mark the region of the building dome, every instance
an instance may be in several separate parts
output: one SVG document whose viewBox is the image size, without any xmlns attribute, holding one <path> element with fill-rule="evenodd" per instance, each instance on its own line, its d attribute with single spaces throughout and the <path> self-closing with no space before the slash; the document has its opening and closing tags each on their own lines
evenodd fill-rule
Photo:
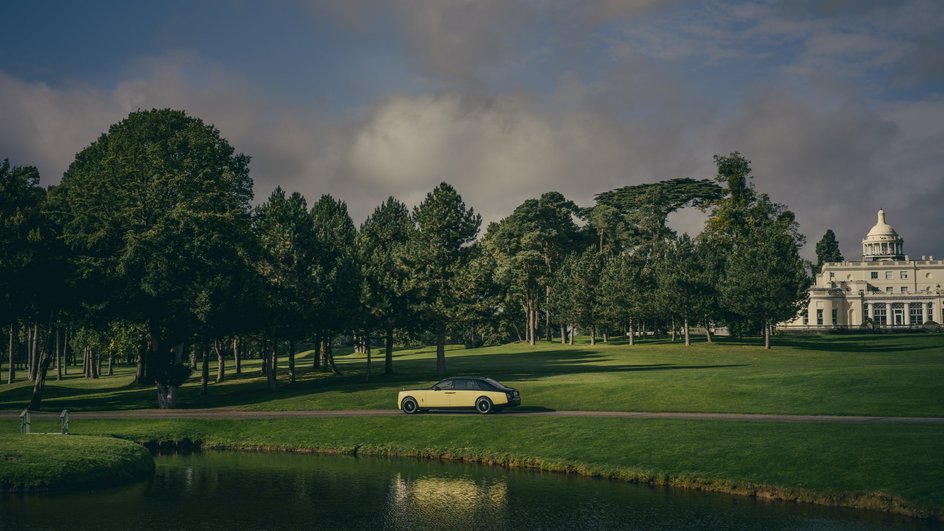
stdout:
<svg viewBox="0 0 944 531">
<path fill-rule="evenodd" d="M 884 210 L 880 209 L 878 212 L 878 217 L 877 222 L 869 231 L 866 238 L 867 240 L 873 238 L 881 240 L 885 238 L 875 238 L 884 236 L 887 237 L 898 238 L 898 234 L 891 226 L 886 223 Z"/>
<path fill-rule="evenodd" d="M 884 210 L 880 209 L 877 214 L 877 223 L 871 228 L 866 237 L 862 242 L 863 248 L 863 260 L 899 260 L 904 259 L 903 248 L 903 240 L 898 234 L 890 225 L 886 223 Z"/>
</svg>

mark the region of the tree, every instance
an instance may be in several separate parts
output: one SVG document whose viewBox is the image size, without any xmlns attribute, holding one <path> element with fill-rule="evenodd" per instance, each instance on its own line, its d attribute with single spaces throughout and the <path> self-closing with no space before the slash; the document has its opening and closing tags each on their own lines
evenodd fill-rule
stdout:
<svg viewBox="0 0 944 531">
<path fill-rule="evenodd" d="M 787 226 L 775 221 L 752 226 L 747 233 L 737 240 L 726 262 L 724 279 L 721 290 L 721 301 L 732 311 L 747 320 L 763 327 L 765 349 L 770 349 L 770 328 L 777 323 L 794 317 L 806 302 L 809 279 L 806 273 L 804 261 L 800 258 L 796 239 Z"/>
<path fill-rule="evenodd" d="M 843 262 L 844 258 L 840 250 L 835 234 L 832 229 L 827 229 L 822 238 L 816 245 L 815 248 L 817 259 L 813 272 L 814 276 L 822 271 L 822 266 L 828 262 Z"/>
<path fill-rule="evenodd" d="M 0 165 L 0 251 L 0 327 L 9 326 L 8 362 L 9 366 L 7 383 L 13 383 L 15 372 L 16 337 L 22 318 L 35 317 L 37 298 L 45 286 L 43 276 L 37 270 L 44 267 L 43 243 L 45 221 L 40 208 L 47 192 L 39 186 L 40 175 L 35 167 L 11 166 L 8 159 L 4 159 Z"/>
<path fill-rule="evenodd" d="M 417 309 L 436 334 L 437 374 L 445 374 L 445 358 L 444 349 L 447 326 L 458 317 L 457 305 L 458 301 L 456 279 L 458 272 L 466 265 L 472 243 L 477 235 L 482 219 L 472 208 L 467 208 L 460 195 L 448 183 L 441 183 L 428 194 L 420 205 L 414 208 L 412 217 L 416 230 L 415 236 L 410 242 L 404 261 L 412 272 L 408 285 L 418 302 Z"/>
<path fill-rule="evenodd" d="M 588 247 L 583 253 L 570 255 L 561 267 L 556 288 L 561 291 L 563 296 L 559 300 L 560 307 L 564 308 L 562 316 L 573 325 L 584 328 L 590 329 L 591 344 L 595 344 L 596 340 L 597 325 L 602 321 L 603 313 L 600 297 L 601 291 L 601 274 L 603 269 L 604 259 L 595 247 Z"/>
<path fill-rule="evenodd" d="M 314 328 L 320 341 L 324 343 L 324 369 L 330 368 L 335 374 L 340 374 L 334 362 L 333 353 L 333 340 L 336 334 L 358 328 L 361 314 L 360 301 L 361 281 L 356 252 L 356 229 L 348 213 L 346 203 L 324 194 L 312 207 L 310 214 L 313 222 L 318 270 L 317 288 L 320 295 L 316 309 L 315 324 Z"/>
<path fill-rule="evenodd" d="M 51 209 L 62 228 L 61 238 L 73 253 L 77 270 L 84 284 L 91 287 L 85 303 L 96 314 L 123 318 L 146 326 L 150 338 L 147 376 L 156 384 L 160 408 L 175 407 L 177 387 L 190 375 L 188 367 L 176 363 L 170 348 L 207 328 L 209 316 L 223 314 L 207 306 L 224 304 L 234 289 L 226 280 L 244 265 L 238 245 L 248 232 L 252 189 L 247 156 L 237 153 L 215 128 L 180 111 L 167 109 L 133 112 L 77 155 L 58 186 L 50 192 Z"/>
<path fill-rule="evenodd" d="M 601 272 L 598 300 L 600 311 L 600 318 L 605 324 L 619 328 L 626 327 L 628 334 L 630 345 L 634 344 L 635 338 L 635 328 L 643 316 L 644 306 L 644 301 L 649 295 L 643 288 L 642 276 L 643 262 L 636 256 L 627 253 L 623 253 L 606 259 Z"/>
<path fill-rule="evenodd" d="M 655 261 L 657 288 L 654 295 L 664 314 L 682 322 L 685 345 L 690 346 L 689 324 L 698 314 L 698 300 L 705 290 L 700 282 L 698 261 L 695 244 L 686 233 L 662 248 Z"/>
<path fill-rule="evenodd" d="M 358 259 L 363 277 L 362 303 L 370 322 L 368 328 L 376 326 L 385 332 L 385 374 L 393 374 L 393 346 L 395 329 L 409 327 L 411 319 L 413 302 L 409 300 L 406 288 L 408 273 L 402 262 L 402 257 L 414 232 L 414 228 L 407 205 L 390 196 L 386 201 L 377 207 L 361 226 L 357 239 L 358 245 Z"/>
<path fill-rule="evenodd" d="M 266 202 L 256 207 L 253 214 L 253 230 L 259 249 L 255 263 L 256 271 L 264 281 L 263 296 L 265 316 L 261 327 L 269 339 L 291 341 L 289 382 L 294 384 L 294 341 L 308 337 L 314 328 L 315 311 L 320 300 L 317 289 L 320 272 L 320 265 L 314 224 L 303 196 L 297 192 L 287 196 L 281 187 L 277 187 Z M 270 349 L 264 349 L 264 360 L 269 388 L 274 391 L 276 387 L 276 376 L 275 358 Z M 222 345 L 216 345 L 218 353 L 222 350 Z"/>
</svg>

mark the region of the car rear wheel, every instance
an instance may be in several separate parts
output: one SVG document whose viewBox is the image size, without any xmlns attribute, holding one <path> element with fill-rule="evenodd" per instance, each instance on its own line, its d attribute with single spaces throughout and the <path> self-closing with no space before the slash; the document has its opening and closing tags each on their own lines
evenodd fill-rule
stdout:
<svg viewBox="0 0 944 531">
<path fill-rule="evenodd" d="M 481 397 L 476 400 L 475 406 L 477 411 L 482 414 L 486 414 L 491 413 L 494 409 L 492 401 L 487 397 Z"/>
<path fill-rule="evenodd" d="M 419 411 L 417 401 L 412 397 L 406 397 L 401 403 L 401 409 L 404 413 L 409 414 L 414 414 Z"/>
</svg>

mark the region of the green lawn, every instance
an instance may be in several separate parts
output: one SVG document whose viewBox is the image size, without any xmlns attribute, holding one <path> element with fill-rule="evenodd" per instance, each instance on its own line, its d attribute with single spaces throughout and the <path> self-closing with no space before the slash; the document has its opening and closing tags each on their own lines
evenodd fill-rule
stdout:
<svg viewBox="0 0 944 531">
<path fill-rule="evenodd" d="M 242 420 L 86 420 L 73 422 L 76 433 L 122 436 L 139 442 L 188 439 L 200 440 L 205 448 L 319 451 L 457 459 L 551 470 L 816 503 L 890 510 L 923 516 L 944 515 L 944 425 L 908 425 L 730 422 L 492 416 L 470 414 L 356 418 Z M 14 421 L 2 421 L 0 430 L 14 429 Z"/>
<path fill-rule="evenodd" d="M 148 477 L 153 473 L 155 465 L 150 453 L 143 447 L 128 441 L 109 437 L 72 435 L 18 434 L 13 426 L 9 423 L 0 435 L 0 492 L 21 491 L 37 491 L 115 485 Z"/>
<path fill-rule="evenodd" d="M 667 411 L 904 416 L 944 416 L 944 335 L 837 335 L 776 338 L 774 349 L 765 352 L 757 342 L 722 341 L 711 345 L 699 341 L 689 348 L 663 340 L 648 341 L 631 347 L 623 343 L 567 346 L 545 342 L 534 346 L 515 344 L 475 349 L 450 347 L 447 353 L 448 375 L 470 374 L 489 375 L 521 389 L 525 408 L 637 411 Z M 258 359 L 244 362 L 244 374 L 220 384 L 211 383 L 207 397 L 197 395 L 197 374 L 181 391 L 180 407 L 231 407 L 268 410 L 393 408 L 397 390 L 403 387 L 426 386 L 436 381 L 433 348 L 397 350 L 394 376 L 382 376 L 382 352 L 375 352 L 374 375 L 369 383 L 364 381 L 365 359 L 363 354 L 343 353 L 337 358 L 344 377 L 309 370 L 310 356 L 298 357 L 299 379 L 292 387 L 285 383 L 286 359 L 280 361 L 281 390 L 271 394 L 259 372 Z M 130 387 L 132 367 L 121 367 L 115 376 L 92 381 L 72 374 L 62 382 L 48 381 L 44 409 L 94 410 L 156 407 L 153 388 Z M 19 409 L 28 402 L 31 389 L 25 381 L 12 386 L 0 385 L 0 409 Z"/>
</svg>

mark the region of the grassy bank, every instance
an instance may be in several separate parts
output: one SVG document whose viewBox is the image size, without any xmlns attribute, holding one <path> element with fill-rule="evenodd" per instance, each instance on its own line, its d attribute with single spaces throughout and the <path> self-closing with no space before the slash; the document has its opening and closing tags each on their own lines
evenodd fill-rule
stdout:
<svg viewBox="0 0 944 531">
<path fill-rule="evenodd" d="M 140 445 L 116 438 L 78 435 L 4 434 L 0 436 L 0 492 L 23 492 L 100 487 L 121 484 L 149 477 L 154 471 L 155 464 L 149 452 Z"/>
<path fill-rule="evenodd" d="M 623 343 L 562 345 L 554 343 L 516 344 L 474 349 L 451 346 L 447 353 L 448 375 L 477 374 L 492 376 L 521 389 L 525 407 L 556 409 L 864 415 L 889 416 L 944 416 L 944 335 L 891 335 L 776 337 L 774 349 L 766 352 L 757 341 L 722 340 L 712 345 L 697 341 L 691 348 L 664 340 L 648 340 L 632 347 Z M 299 381 L 291 386 L 285 383 L 287 366 L 283 355 L 278 393 L 269 392 L 256 360 L 246 360 L 242 376 L 234 377 L 229 370 L 226 382 L 210 384 L 208 396 L 199 396 L 196 376 L 181 390 L 180 407 L 232 407 L 269 410 L 393 408 L 397 390 L 402 387 L 427 386 L 436 381 L 434 351 L 430 347 L 396 351 L 394 376 L 382 376 L 382 355 L 375 351 L 374 376 L 365 382 L 365 355 L 339 351 L 338 361 L 343 377 L 310 370 L 310 355 L 298 357 Z M 156 407 L 154 389 L 130 386 L 133 368 L 122 366 L 115 376 L 90 381 L 73 374 L 61 382 L 48 381 L 44 408 L 83 410 Z M 0 409 L 18 409 L 27 405 L 31 389 L 27 381 L 9 386 L 0 384 Z M 215 375 L 215 357 L 210 374 Z"/>
<path fill-rule="evenodd" d="M 418 417 L 243 420 L 208 420 L 84 421 L 75 428 L 83 433 L 124 437 L 139 442 L 193 439 L 205 448 L 319 452 L 406 456 L 474 461 L 513 467 L 524 467 L 776 499 L 889 511 L 921 517 L 944 517 L 944 427 L 929 425 L 893 425 L 770 423 L 526 417 L 459 415 L 431 415 Z"/>
</svg>

